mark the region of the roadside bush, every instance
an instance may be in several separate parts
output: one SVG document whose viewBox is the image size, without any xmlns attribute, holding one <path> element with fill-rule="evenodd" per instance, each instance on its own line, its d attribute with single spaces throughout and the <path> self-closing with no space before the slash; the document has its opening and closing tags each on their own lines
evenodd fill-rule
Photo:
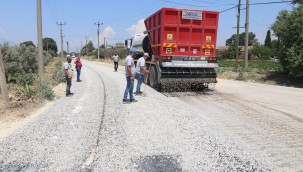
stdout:
<svg viewBox="0 0 303 172">
<path fill-rule="evenodd" d="M 52 57 L 53 56 L 45 51 L 43 53 L 43 59 L 44 65 L 50 64 L 48 63 L 51 61 Z"/>
<path fill-rule="evenodd" d="M 264 60 L 269 60 L 271 58 L 272 54 L 272 52 L 270 48 L 268 47 L 256 45 L 251 51 L 251 54 L 256 56 L 259 58 L 257 59 Z"/>
<path fill-rule="evenodd" d="M 4 61 L 5 66 L 6 78 L 8 82 L 13 82 L 17 83 L 18 82 L 25 83 L 29 84 L 33 82 L 33 78 L 29 79 L 30 77 L 34 76 L 31 74 L 36 74 L 38 70 L 37 57 L 37 52 L 34 46 L 27 46 L 24 44 L 20 45 L 22 46 L 17 46 L 11 47 L 6 43 L 0 46 L 1 50 L 2 49 Z M 45 52 L 43 53 L 44 65 L 45 65 L 49 63 L 52 58 L 52 56 Z M 23 77 L 27 79 L 28 77 L 29 81 L 25 81 L 25 79 L 20 78 L 25 74 L 29 74 L 27 73 L 32 73 L 27 76 Z"/>
<path fill-rule="evenodd" d="M 62 63 L 60 62 L 62 61 L 58 61 L 55 66 L 55 69 L 52 75 L 52 79 L 57 83 L 54 84 L 56 84 L 60 83 L 65 82 L 65 76 Z"/>
<path fill-rule="evenodd" d="M 17 76 L 16 79 L 16 83 L 20 85 L 31 85 L 35 82 L 37 75 L 33 73 L 29 72 L 31 73 L 27 73 L 23 72 Z"/>
<path fill-rule="evenodd" d="M 24 84 L 26 85 L 16 85 L 14 89 L 15 97 L 16 95 L 17 99 L 23 100 L 27 100 L 35 96 L 37 92 L 37 91 L 29 86 L 30 85 Z"/>
<path fill-rule="evenodd" d="M 53 100 L 55 96 L 54 95 L 54 91 L 53 91 L 51 86 L 48 84 L 41 84 L 38 88 L 37 90 L 38 92 L 39 97 L 44 98 L 49 100 Z"/>
<path fill-rule="evenodd" d="M 253 71 L 259 73 L 264 73 L 264 71 L 273 72 L 280 72 L 282 71 L 282 67 L 281 64 L 270 60 L 252 60 L 254 61 L 249 61 L 248 70 L 246 71 Z M 224 60 L 220 60 L 218 61 L 219 67 L 216 71 L 220 72 L 229 71 L 239 72 L 244 71 L 244 61 L 240 61 Z"/>
</svg>

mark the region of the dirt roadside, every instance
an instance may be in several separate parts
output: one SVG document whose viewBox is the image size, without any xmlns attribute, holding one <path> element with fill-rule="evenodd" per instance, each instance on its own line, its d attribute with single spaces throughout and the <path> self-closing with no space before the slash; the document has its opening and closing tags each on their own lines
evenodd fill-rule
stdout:
<svg viewBox="0 0 303 172">
<path fill-rule="evenodd" d="M 0 96 L 0 141 L 5 137 L 12 133 L 15 130 L 21 126 L 34 118 L 53 104 L 53 101 L 41 101 L 37 102 L 21 101 L 13 101 L 8 104 L 5 104 L 2 98 Z M 65 84 L 61 83 L 53 88 L 55 95 L 55 100 L 59 98 L 63 95 L 64 95 L 65 88 Z"/>
</svg>

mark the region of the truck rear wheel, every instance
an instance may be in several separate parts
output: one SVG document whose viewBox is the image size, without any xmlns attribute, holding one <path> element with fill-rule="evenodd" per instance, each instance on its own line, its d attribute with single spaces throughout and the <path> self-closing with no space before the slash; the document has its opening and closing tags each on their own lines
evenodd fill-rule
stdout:
<svg viewBox="0 0 303 172">
<path fill-rule="evenodd" d="M 151 87 L 156 88 L 158 84 L 157 79 L 157 71 L 155 66 L 154 65 L 150 67 L 149 80 L 149 82 Z"/>
</svg>

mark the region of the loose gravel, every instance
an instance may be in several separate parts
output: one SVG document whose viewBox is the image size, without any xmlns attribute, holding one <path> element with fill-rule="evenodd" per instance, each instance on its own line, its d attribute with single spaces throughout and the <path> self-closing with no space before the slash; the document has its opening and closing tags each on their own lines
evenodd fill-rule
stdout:
<svg viewBox="0 0 303 172">
<path fill-rule="evenodd" d="M 143 96 L 135 96 L 138 102 L 127 104 L 122 104 L 122 97 L 126 83 L 123 68 L 114 73 L 113 65 L 102 65 L 91 62 L 84 61 L 84 66 L 82 70 L 82 83 L 73 83 L 72 90 L 76 94 L 72 97 L 63 97 L 55 102 L 53 106 L 30 122 L 19 129 L 0 143 L 0 171 L 6 171 L 10 170 L 15 171 L 21 170 L 36 171 L 175 171 L 277 171 L 265 159 L 257 158 L 245 150 L 243 146 L 224 132 L 215 122 L 205 116 L 220 113 L 214 108 L 213 112 L 204 110 L 210 108 L 202 105 L 197 109 L 177 97 L 169 97 L 150 88 L 142 85 Z"/>
</svg>

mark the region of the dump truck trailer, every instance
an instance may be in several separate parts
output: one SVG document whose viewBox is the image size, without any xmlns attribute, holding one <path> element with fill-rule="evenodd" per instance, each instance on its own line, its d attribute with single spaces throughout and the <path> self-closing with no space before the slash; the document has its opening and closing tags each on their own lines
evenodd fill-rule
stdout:
<svg viewBox="0 0 303 172">
<path fill-rule="evenodd" d="M 150 54 L 151 58 L 146 61 L 147 67 L 150 71 L 146 83 L 160 91 L 164 88 L 177 84 L 196 85 L 207 85 L 210 83 L 216 83 L 217 75 L 214 68 L 218 67 L 216 56 L 216 45 L 218 26 L 219 13 L 214 11 L 210 11 L 186 9 L 163 8 L 144 20 L 146 32 L 141 34 L 137 34 L 132 38 L 130 47 L 140 52 L 138 57 L 142 55 L 145 51 Z"/>
</svg>

